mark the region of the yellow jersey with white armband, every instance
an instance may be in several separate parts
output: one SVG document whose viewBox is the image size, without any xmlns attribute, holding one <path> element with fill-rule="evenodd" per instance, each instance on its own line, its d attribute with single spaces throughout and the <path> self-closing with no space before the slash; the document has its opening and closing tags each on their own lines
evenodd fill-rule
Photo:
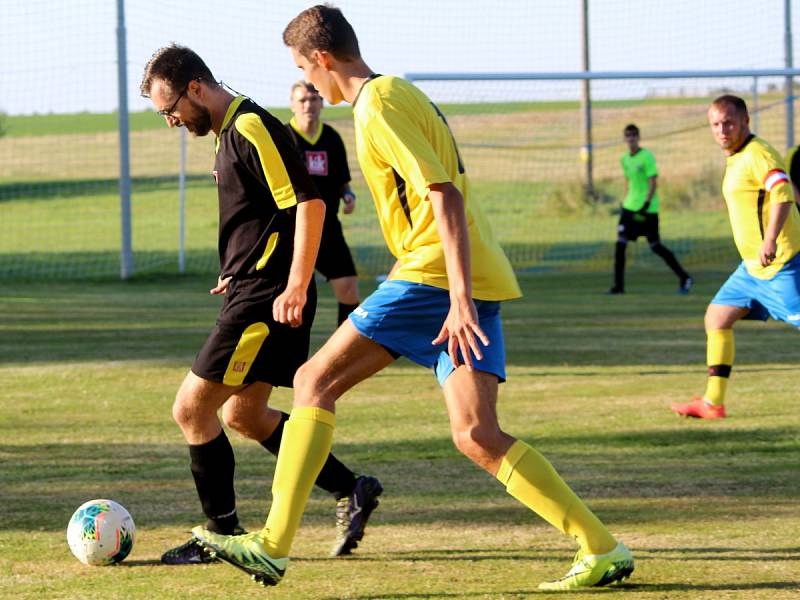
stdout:
<svg viewBox="0 0 800 600">
<path fill-rule="evenodd" d="M 771 209 L 779 204 L 790 202 L 794 204 L 794 197 L 782 158 L 769 144 L 754 135 L 750 135 L 741 147 L 728 157 L 722 188 L 728 210 L 735 243 L 749 274 L 760 279 L 771 279 L 800 249 L 800 213 L 794 206 L 777 238 L 777 251 L 775 260 L 766 267 L 760 265 L 759 253 L 770 218 Z"/>
</svg>

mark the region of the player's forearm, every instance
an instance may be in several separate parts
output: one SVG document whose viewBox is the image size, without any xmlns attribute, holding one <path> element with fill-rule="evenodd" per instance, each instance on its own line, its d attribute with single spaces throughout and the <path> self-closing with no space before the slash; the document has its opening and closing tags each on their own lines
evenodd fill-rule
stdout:
<svg viewBox="0 0 800 600">
<path fill-rule="evenodd" d="M 645 205 L 649 205 L 656 192 L 657 184 L 656 177 L 650 177 L 648 181 L 648 191 L 647 196 L 645 201 Z"/>
<path fill-rule="evenodd" d="M 794 206 L 794 202 L 784 202 L 779 204 L 773 204 L 770 209 L 770 215 L 769 222 L 765 231 L 764 237 L 765 241 L 775 242 L 787 219 L 790 212 Z"/>
<path fill-rule="evenodd" d="M 451 184 L 441 184 L 431 188 L 429 194 L 444 254 L 450 292 L 451 297 L 467 299 L 471 298 L 472 293 L 471 284 L 471 272 L 470 247 L 467 222 L 463 197 L 456 187 Z"/>
<path fill-rule="evenodd" d="M 325 203 L 320 199 L 315 199 L 298 204 L 296 219 L 293 256 L 287 283 L 287 287 L 294 287 L 307 288 L 314 270 L 320 243 L 325 213 Z"/>
</svg>

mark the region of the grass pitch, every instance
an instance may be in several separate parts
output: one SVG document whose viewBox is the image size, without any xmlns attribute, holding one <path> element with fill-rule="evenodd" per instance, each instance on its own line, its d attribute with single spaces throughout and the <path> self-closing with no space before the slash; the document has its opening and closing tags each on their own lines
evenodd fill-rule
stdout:
<svg viewBox="0 0 800 600">
<path fill-rule="evenodd" d="M 598 200 L 587 201 L 584 188 L 585 165 L 579 160 L 583 137 L 575 102 L 443 105 L 471 178 L 470 200 L 479 202 L 516 268 L 604 268 L 613 256 L 617 216 L 610 213 L 623 198 L 619 159 L 625 148 L 619 135 L 624 124 L 635 120 L 643 129 L 645 146 L 658 157 L 663 237 L 689 268 L 719 264 L 733 254 L 729 227 L 719 191 L 724 158 L 707 131 L 706 116 L 707 98 L 655 98 L 644 101 L 599 102 L 595 104 L 593 174 Z M 0 242 L 0 278 L 103 278 L 117 275 L 121 243 L 118 136 L 113 113 L 8 117 L 8 134 L 0 139 L 0 223 L 5 224 Z M 131 211 L 133 256 L 136 273 L 174 273 L 178 270 L 179 220 L 179 136 L 151 111 L 131 114 L 130 150 L 132 185 Z M 211 139 L 189 137 L 186 147 L 187 188 L 185 215 L 186 270 L 193 272 L 214 273 L 217 214 Z M 354 131 L 348 108 L 328 107 L 323 116 L 342 133 L 351 163 L 352 185 L 359 197 L 357 212 L 341 220 L 360 273 L 375 275 L 386 272 L 393 262 L 385 251 L 368 190 L 355 162 Z M 759 115 L 759 133 L 774 142 L 782 137 L 785 123 L 779 102 Z M 277 109 L 278 118 L 288 119 L 287 109 Z M 631 250 L 632 259 L 640 258 L 641 250 Z"/>
<path fill-rule="evenodd" d="M 214 320 L 219 300 L 206 295 L 212 279 L 192 277 L 100 283 L 11 282 L 0 298 L 0 431 L 0 598 L 269 598 L 452 599 L 551 597 L 535 589 L 540 580 L 562 575 L 569 565 L 574 545 L 508 496 L 499 484 L 457 454 L 450 441 L 444 406 L 432 374 L 402 361 L 352 391 L 340 402 L 334 450 L 351 468 L 380 476 L 386 490 L 360 547 L 351 559 L 331 559 L 326 555 L 333 540 L 334 501 L 314 491 L 284 583 L 265 592 L 228 565 L 166 567 L 157 562 L 162 550 L 187 538 L 190 527 L 202 521 L 181 436 L 169 415 L 173 394 Z M 636 554 L 637 568 L 628 586 L 584 593 L 580 597 L 789 599 L 798 596 L 800 464 L 796 374 L 800 353 L 795 331 L 778 323 L 737 325 L 737 357 L 729 399 L 729 418 L 721 422 L 683 421 L 669 414 L 668 403 L 701 392 L 705 381 L 702 312 L 724 273 L 697 273 L 697 289 L 688 297 L 676 296 L 673 278 L 664 271 L 631 270 L 626 296 L 604 297 L 610 275 L 555 274 L 523 276 L 525 299 L 505 306 L 510 381 L 501 387 L 500 416 L 507 429 L 538 448 Z M 71 556 L 64 537 L 68 519 L 80 502 L 97 497 L 112 497 L 130 510 L 137 524 L 137 540 L 130 558 L 116 567 L 85 567 Z M 239 508 L 245 526 L 258 528 L 266 513 L 274 460 L 257 445 L 230 435 L 236 452 Z M 313 343 L 318 346 L 335 324 L 335 303 L 323 284 Z M 288 410 L 291 395 L 279 389 L 272 404 Z"/>
</svg>

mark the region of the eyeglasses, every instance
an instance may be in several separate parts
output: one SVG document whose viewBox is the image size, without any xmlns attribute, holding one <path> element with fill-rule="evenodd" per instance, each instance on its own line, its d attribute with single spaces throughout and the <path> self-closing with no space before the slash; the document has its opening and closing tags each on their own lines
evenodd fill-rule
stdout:
<svg viewBox="0 0 800 600">
<path fill-rule="evenodd" d="M 181 98 L 185 95 L 188 90 L 188 84 L 187 84 L 171 106 L 167 109 L 158 111 L 158 114 L 164 117 L 172 117 L 175 110 Z"/>
</svg>

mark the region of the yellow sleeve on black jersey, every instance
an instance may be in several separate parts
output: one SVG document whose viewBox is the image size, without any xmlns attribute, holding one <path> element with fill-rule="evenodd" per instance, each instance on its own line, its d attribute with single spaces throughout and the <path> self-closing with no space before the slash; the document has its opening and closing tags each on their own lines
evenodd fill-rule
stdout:
<svg viewBox="0 0 800 600">
<path fill-rule="evenodd" d="M 282 157 L 271 136 L 258 115 L 254 113 L 246 113 L 239 116 L 235 122 L 236 130 L 255 147 L 269 188 L 278 207 L 284 209 L 296 205 L 297 201 L 294 188 Z"/>
</svg>

